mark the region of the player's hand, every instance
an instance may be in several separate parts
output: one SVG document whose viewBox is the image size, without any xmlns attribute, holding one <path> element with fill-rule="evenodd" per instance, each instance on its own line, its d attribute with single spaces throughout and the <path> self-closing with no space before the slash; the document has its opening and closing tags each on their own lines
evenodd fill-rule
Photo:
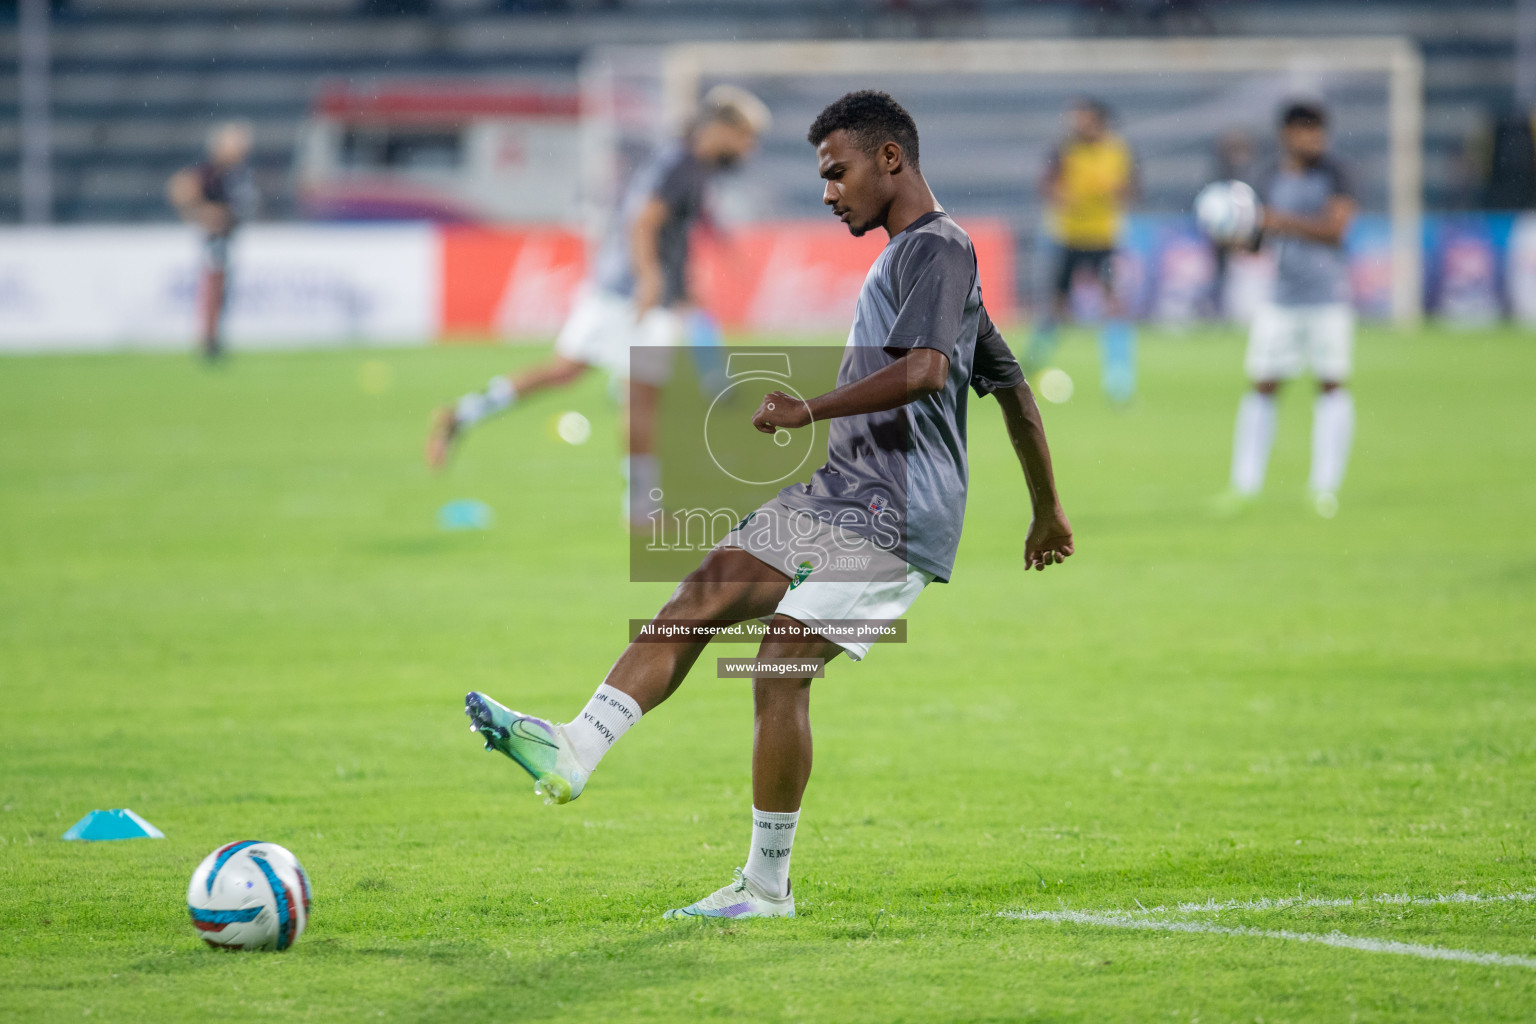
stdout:
<svg viewBox="0 0 1536 1024">
<path fill-rule="evenodd" d="M 1031 524 L 1025 545 L 1024 558 L 1026 569 L 1043 570 L 1046 566 L 1061 563 L 1074 552 L 1073 537 L 1070 524 L 1062 511 L 1058 507 L 1050 514 L 1036 517 Z"/>
<path fill-rule="evenodd" d="M 774 391 L 765 395 L 757 411 L 752 417 L 753 426 L 761 432 L 771 434 L 780 429 L 793 429 L 805 426 L 813 422 L 809 404 L 800 399 L 780 391 Z"/>
</svg>

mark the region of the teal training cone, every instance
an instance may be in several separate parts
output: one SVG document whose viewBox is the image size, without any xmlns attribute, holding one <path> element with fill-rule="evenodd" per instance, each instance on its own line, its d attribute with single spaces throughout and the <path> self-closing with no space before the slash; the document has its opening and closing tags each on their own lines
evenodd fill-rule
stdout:
<svg viewBox="0 0 1536 1024">
<path fill-rule="evenodd" d="M 164 838 L 164 834 L 157 828 L 129 809 L 116 809 L 103 811 L 98 809 L 89 813 L 67 831 L 62 838 L 68 840 L 99 841 L 138 838 Z"/>
<path fill-rule="evenodd" d="M 461 530 L 490 529 L 494 520 L 494 514 L 490 507 L 482 502 L 470 499 L 464 499 L 449 502 L 438 510 L 438 522 L 441 529 L 448 530 Z"/>
</svg>

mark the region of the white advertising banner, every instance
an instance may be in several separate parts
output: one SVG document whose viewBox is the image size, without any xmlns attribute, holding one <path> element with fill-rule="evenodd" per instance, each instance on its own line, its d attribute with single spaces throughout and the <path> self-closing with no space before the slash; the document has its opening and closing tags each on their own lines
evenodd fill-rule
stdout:
<svg viewBox="0 0 1536 1024">
<path fill-rule="evenodd" d="M 232 250 L 226 336 L 232 347 L 361 344 L 425 344 L 438 334 L 441 284 L 440 245 L 436 228 L 426 224 L 319 226 L 254 225 L 239 232 Z M 201 247 L 197 232 L 184 227 L 115 227 L 107 228 L 24 228 L 0 230 L 0 351 L 83 350 L 190 347 L 196 336 Z"/>
<path fill-rule="evenodd" d="M 1522 214 L 1515 218 L 1508 245 L 1506 280 L 1512 315 L 1518 323 L 1536 327 L 1536 214 Z"/>
</svg>

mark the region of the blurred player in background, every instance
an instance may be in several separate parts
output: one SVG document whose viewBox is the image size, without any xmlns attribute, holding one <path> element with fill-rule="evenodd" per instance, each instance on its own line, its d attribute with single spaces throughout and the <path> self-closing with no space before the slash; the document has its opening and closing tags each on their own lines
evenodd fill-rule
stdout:
<svg viewBox="0 0 1536 1024">
<path fill-rule="evenodd" d="M 167 197 L 184 220 L 199 227 L 203 233 L 203 254 L 199 298 L 201 351 L 206 358 L 213 361 L 222 355 L 221 325 L 229 283 L 229 253 L 233 235 L 240 223 L 256 215 L 258 197 L 248 160 L 252 146 L 252 128 L 248 122 L 234 121 L 217 125 L 208 137 L 208 161 L 180 170 L 168 180 Z"/>
<path fill-rule="evenodd" d="M 920 171 L 918 129 L 908 112 L 885 93 L 856 91 L 828 105 L 809 128 L 824 183 L 823 201 L 855 236 L 882 229 L 889 239 L 863 283 L 835 389 L 805 401 L 777 391 L 767 394 L 751 422 L 768 436 L 828 421 L 828 459 L 807 483 L 790 484 L 731 531 L 675 591 L 652 625 L 772 621 L 758 657 L 823 662 L 843 651 L 862 660 L 872 642 L 831 628 L 862 620 L 885 624 L 900 618 L 933 580 L 948 580 L 961 534 L 968 477 L 966 434 L 968 389 L 996 396 L 1030 495 L 1034 515 L 1023 546 L 1026 569 L 1059 564 L 1073 552 L 1072 530 L 1060 506 L 1038 408 L 1018 364 L 983 307 L 975 251 L 967 234 L 941 209 Z M 577 718 L 564 725 L 512 711 L 480 692 L 467 694 L 466 711 L 487 747 L 506 754 L 537 780 L 536 791 L 559 804 L 577 798 L 602 759 L 626 731 L 674 693 L 709 643 L 708 635 L 663 643 L 631 642 Z M 767 669 L 753 680 L 752 833 L 746 864 L 725 887 L 663 916 L 674 919 L 795 916 L 788 868 L 801 804 L 812 766 L 809 665 L 780 676 Z M 856 570 L 836 551 L 862 550 Z M 821 567 L 799 558 L 815 551 Z"/>
<path fill-rule="evenodd" d="M 1049 282 L 1050 294 L 1026 349 L 1025 368 L 1028 373 L 1050 364 L 1056 347 L 1059 322 L 1070 315 L 1072 286 L 1079 272 L 1089 273 L 1097 282 L 1103 295 L 1105 319 L 1099 331 L 1104 392 L 1116 403 L 1128 402 L 1134 395 L 1136 383 L 1133 327 L 1127 319 L 1113 276 L 1115 251 L 1125 211 L 1137 192 L 1135 159 L 1127 142 L 1109 130 L 1109 110 L 1100 101 L 1084 98 L 1069 107 L 1069 135 L 1052 154 L 1041 187 L 1047 210 L 1047 231 L 1054 250 Z"/>
<path fill-rule="evenodd" d="M 1352 443 L 1355 415 L 1347 383 L 1351 372 L 1354 325 L 1348 266 L 1343 241 L 1356 210 L 1352 187 L 1343 167 L 1328 153 L 1326 110 L 1312 102 L 1293 102 L 1283 110 L 1280 129 L 1281 161 L 1261 187 L 1260 245 L 1272 255 L 1277 268 L 1274 299 L 1258 309 L 1251 324 L 1245 367 L 1253 388 L 1242 397 L 1236 422 L 1229 492 L 1221 501 L 1222 510 L 1236 510 L 1261 491 L 1276 430 L 1277 395 L 1282 383 L 1309 369 L 1320 389 L 1314 408 L 1309 490 L 1315 510 L 1326 519 L 1338 513 L 1338 499 Z"/>
<path fill-rule="evenodd" d="M 553 358 L 518 374 L 493 377 L 484 391 L 472 392 L 436 412 L 425 455 L 433 469 L 443 466 L 452 446 L 468 428 L 538 392 L 570 385 L 592 368 L 604 369 L 616 380 L 627 382 L 627 492 L 646 496 L 660 483 L 651 430 L 660 380 L 628 380 L 631 345 L 672 346 L 681 343 L 689 297 L 689 233 L 704 212 L 706 185 L 717 172 L 734 166 L 750 154 L 771 120 L 767 107 L 750 92 L 723 84 L 706 94 L 683 139 L 659 151 L 636 172 L 586 283 L 557 339 Z M 631 522 L 645 522 L 646 508 L 628 509 Z M 655 360 L 647 363 L 659 369 L 665 361 Z"/>
</svg>

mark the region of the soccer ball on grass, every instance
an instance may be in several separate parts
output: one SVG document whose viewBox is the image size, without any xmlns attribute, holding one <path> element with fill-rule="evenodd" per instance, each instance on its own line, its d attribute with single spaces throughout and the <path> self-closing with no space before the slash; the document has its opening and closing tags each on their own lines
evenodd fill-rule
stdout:
<svg viewBox="0 0 1536 1024">
<path fill-rule="evenodd" d="M 208 855 L 193 873 L 186 898 L 193 925 L 207 944 L 216 948 L 248 950 L 285 950 L 294 944 L 306 928 L 312 895 L 307 874 L 292 853 L 276 844 L 247 840 L 225 844 Z"/>
</svg>

